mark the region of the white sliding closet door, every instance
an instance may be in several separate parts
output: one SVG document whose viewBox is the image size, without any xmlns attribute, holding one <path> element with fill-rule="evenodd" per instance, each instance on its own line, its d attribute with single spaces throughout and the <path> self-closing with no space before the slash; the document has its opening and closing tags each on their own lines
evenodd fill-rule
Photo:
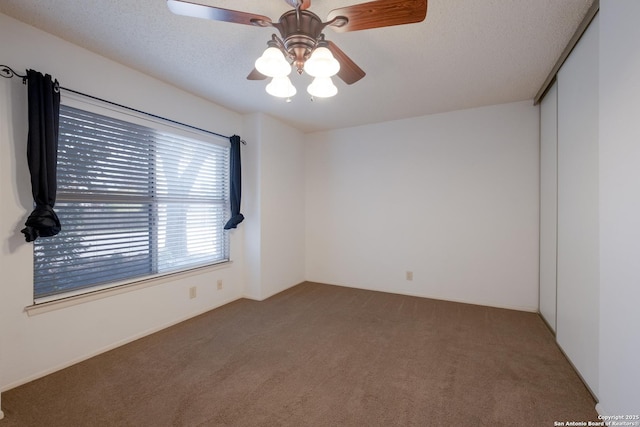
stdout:
<svg viewBox="0 0 640 427">
<path fill-rule="evenodd" d="M 556 329 L 558 342 L 594 394 L 598 393 L 599 300 L 599 188 L 598 132 L 599 36 L 598 16 L 597 15 L 560 70 L 557 77 L 558 91 L 558 202 L 557 255 L 557 318 Z"/>
<path fill-rule="evenodd" d="M 557 149 L 557 83 L 554 83 L 541 102 L 540 113 L 540 170 L 540 246 L 539 297 L 540 313 L 552 330 L 556 331 L 556 295 L 557 285 L 556 281 L 557 253 Z"/>
</svg>

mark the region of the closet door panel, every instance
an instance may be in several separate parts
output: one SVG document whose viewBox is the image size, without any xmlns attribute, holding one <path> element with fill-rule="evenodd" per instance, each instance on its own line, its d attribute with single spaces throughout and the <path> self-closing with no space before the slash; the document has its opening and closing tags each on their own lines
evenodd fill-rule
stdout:
<svg viewBox="0 0 640 427">
<path fill-rule="evenodd" d="M 540 248 L 539 295 L 540 313 L 552 330 L 556 331 L 556 291 L 557 221 L 557 83 L 554 83 L 545 96 L 541 103 L 540 110 L 540 171 Z"/>
<path fill-rule="evenodd" d="M 557 341 L 592 391 L 596 396 L 598 387 L 599 297 L 599 213 L 598 120 L 598 67 L 598 17 L 597 15 L 558 73 L 558 217 L 557 240 Z"/>
</svg>

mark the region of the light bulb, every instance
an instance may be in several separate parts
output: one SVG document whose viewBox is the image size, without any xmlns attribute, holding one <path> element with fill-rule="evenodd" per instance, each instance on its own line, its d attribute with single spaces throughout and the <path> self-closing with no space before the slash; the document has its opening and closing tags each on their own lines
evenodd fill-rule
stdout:
<svg viewBox="0 0 640 427">
<path fill-rule="evenodd" d="M 281 50 L 270 45 L 264 52 L 260 58 L 255 61 L 255 68 L 262 74 L 269 77 L 284 77 L 291 73 L 291 66 L 285 58 Z"/>
<path fill-rule="evenodd" d="M 285 98 L 289 98 L 295 95 L 297 91 L 287 76 L 283 76 L 279 77 L 274 77 L 270 83 L 266 87 L 266 91 L 271 95 L 277 97 Z"/>
<path fill-rule="evenodd" d="M 338 90 L 336 86 L 333 83 L 330 77 L 316 77 L 311 84 L 307 88 L 308 93 L 315 97 L 324 98 L 331 97 L 337 94 Z"/>
<path fill-rule="evenodd" d="M 304 63 L 304 71 L 308 74 L 314 77 L 330 77 L 336 74 L 340 68 L 340 64 L 333 56 L 331 52 L 328 48 L 322 46 L 316 48 L 309 59 Z"/>
</svg>

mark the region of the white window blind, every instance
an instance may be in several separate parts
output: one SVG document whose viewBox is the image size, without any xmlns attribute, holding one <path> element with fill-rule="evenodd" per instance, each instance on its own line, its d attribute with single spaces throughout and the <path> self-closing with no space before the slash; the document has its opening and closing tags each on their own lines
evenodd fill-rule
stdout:
<svg viewBox="0 0 640 427">
<path fill-rule="evenodd" d="M 229 217 L 229 147 L 108 116 L 62 104 L 60 114 L 58 161 L 58 190 L 55 208 L 63 229 L 56 237 L 39 239 L 34 243 L 34 299 L 81 290 L 91 291 L 95 287 L 227 261 L 228 257 L 228 236 L 222 228 Z"/>
</svg>

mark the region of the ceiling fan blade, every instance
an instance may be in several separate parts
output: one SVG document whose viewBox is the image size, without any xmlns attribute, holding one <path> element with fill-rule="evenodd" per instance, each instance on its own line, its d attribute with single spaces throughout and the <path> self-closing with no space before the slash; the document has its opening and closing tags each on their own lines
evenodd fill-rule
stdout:
<svg viewBox="0 0 640 427">
<path fill-rule="evenodd" d="M 327 41 L 327 47 L 332 53 L 336 59 L 340 64 L 340 69 L 337 74 L 346 84 L 350 85 L 362 79 L 367 74 L 352 60 L 334 43 L 330 41 Z"/>
<path fill-rule="evenodd" d="M 181 0 L 167 0 L 167 6 L 174 14 L 207 19 L 226 22 L 250 25 L 261 25 L 262 22 L 267 25 L 271 23 L 271 19 L 265 16 L 204 5 Z"/>
<path fill-rule="evenodd" d="M 348 18 L 348 23 L 341 26 L 333 26 L 334 31 L 340 32 L 355 31 L 381 27 L 415 23 L 425 20 L 427 9 L 427 0 L 379 0 L 335 9 L 329 12 L 327 22 L 339 16 L 343 16 Z"/>
<path fill-rule="evenodd" d="M 269 78 L 258 71 L 258 70 L 254 68 L 249 74 L 247 77 L 248 80 L 263 80 Z"/>
<path fill-rule="evenodd" d="M 296 8 L 298 4 L 299 1 L 300 1 L 301 5 L 300 6 L 300 10 L 305 10 L 309 8 L 311 4 L 311 0 L 291 0 L 285 0 L 286 4 L 287 2 L 291 7 Z"/>
</svg>

